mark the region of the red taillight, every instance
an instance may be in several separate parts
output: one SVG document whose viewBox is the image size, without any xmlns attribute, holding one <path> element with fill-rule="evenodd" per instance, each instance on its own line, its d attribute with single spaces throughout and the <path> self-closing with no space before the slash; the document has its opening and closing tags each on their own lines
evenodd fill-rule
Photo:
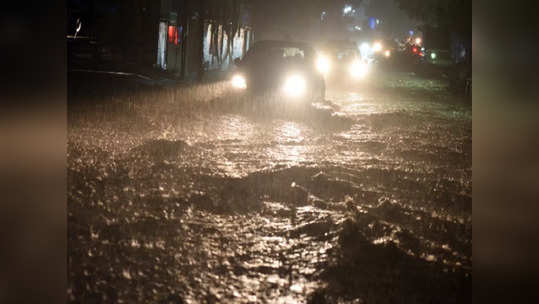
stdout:
<svg viewBox="0 0 539 304">
<path fill-rule="evenodd" d="M 415 47 L 412 49 L 413 53 L 417 53 L 418 51 L 419 50 Z"/>
</svg>

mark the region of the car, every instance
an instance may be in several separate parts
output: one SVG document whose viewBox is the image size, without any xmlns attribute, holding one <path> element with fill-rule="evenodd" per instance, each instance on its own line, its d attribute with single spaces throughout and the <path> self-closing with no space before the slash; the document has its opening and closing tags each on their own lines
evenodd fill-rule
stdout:
<svg viewBox="0 0 539 304">
<path fill-rule="evenodd" d="M 398 44 L 394 40 L 390 39 L 380 39 L 373 42 L 374 57 L 375 61 L 379 63 L 384 63 L 392 61 L 394 55 L 398 50 Z"/>
<path fill-rule="evenodd" d="M 440 66 L 443 66 L 448 67 L 454 64 L 451 54 L 449 50 L 441 49 L 430 49 L 426 52 L 425 57 L 425 61 L 428 63 Z"/>
<path fill-rule="evenodd" d="M 242 60 L 237 57 L 234 61 L 236 68 L 230 79 L 231 87 L 240 95 L 277 97 L 276 100 L 297 102 L 305 104 L 311 101 L 321 101 L 325 98 L 326 88 L 323 75 L 317 68 L 317 54 L 314 48 L 308 43 L 291 41 L 263 40 L 254 43 Z"/>
<path fill-rule="evenodd" d="M 343 83 L 353 83 L 365 77 L 368 71 L 368 64 L 363 60 L 358 47 L 354 42 L 341 40 L 333 40 L 331 41 L 326 41 L 317 47 L 318 53 L 317 66 L 319 71 L 323 73 L 327 81 Z"/>
</svg>

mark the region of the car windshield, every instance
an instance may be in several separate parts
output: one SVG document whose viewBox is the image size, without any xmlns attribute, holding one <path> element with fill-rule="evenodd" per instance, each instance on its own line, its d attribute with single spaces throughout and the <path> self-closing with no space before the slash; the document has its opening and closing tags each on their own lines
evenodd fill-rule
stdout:
<svg viewBox="0 0 539 304">
<path fill-rule="evenodd" d="M 258 62 L 265 62 L 270 64 L 293 63 L 305 63 L 312 59 L 313 57 L 312 51 L 307 48 L 292 46 L 268 45 L 261 45 L 252 49 L 253 51 L 248 54 L 246 58 L 248 60 L 252 60 Z"/>
<path fill-rule="evenodd" d="M 329 52 L 331 56 L 340 61 L 348 61 L 352 60 L 357 59 L 358 55 L 358 52 L 354 49 L 347 48 L 347 49 L 338 48 L 334 48 Z"/>
</svg>

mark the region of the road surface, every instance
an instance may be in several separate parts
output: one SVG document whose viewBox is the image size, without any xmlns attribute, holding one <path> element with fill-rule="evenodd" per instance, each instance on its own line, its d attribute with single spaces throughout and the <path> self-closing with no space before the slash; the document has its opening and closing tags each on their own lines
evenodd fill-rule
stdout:
<svg viewBox="0 0 539 304">
<path fill-rule="evenodd" d="M 99 105 L 83 109 L 70 107 L 68 156 L 69 298 L 74 302 L 86 301 L 128 303 L 399 303 L 404 299 L 413 303 L 461 303 L 471 300 L 472 230 L 471 105 L 449 94 L 443 80 L 425 79 L 411 73 L 377 72 L 356 86 L 329 88 L 326 102 L 313 105 L 301 113 L 264 106 L 256 107 L 225 97 L 225 83 L 186 90 L 143 94 L 118 106 Z"/>
</svg>

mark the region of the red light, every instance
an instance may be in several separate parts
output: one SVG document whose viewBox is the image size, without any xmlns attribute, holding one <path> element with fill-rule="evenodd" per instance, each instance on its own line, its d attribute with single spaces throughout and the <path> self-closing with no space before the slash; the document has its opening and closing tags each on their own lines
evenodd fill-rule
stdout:
<svg viewBox="0 0 539 304">
<path fill-rule="evenodd" d="M 418 51 L 419 50 L 415 47 L 412 49 L 413 53 L 417 53 Z"/>
<path fill-rule="evenodd" d="M 174 39 L 174 26 L 168 26 L 168 39 L 169 43 L 173 43 Z"/>
<path fill-rule="evenodd" d="M 168 29 L 168 39 L 169 43 L 173 43 L 177 45 L 178 43 L 178 28 L 175 26 L 169 26 Z"/>
</svg>

